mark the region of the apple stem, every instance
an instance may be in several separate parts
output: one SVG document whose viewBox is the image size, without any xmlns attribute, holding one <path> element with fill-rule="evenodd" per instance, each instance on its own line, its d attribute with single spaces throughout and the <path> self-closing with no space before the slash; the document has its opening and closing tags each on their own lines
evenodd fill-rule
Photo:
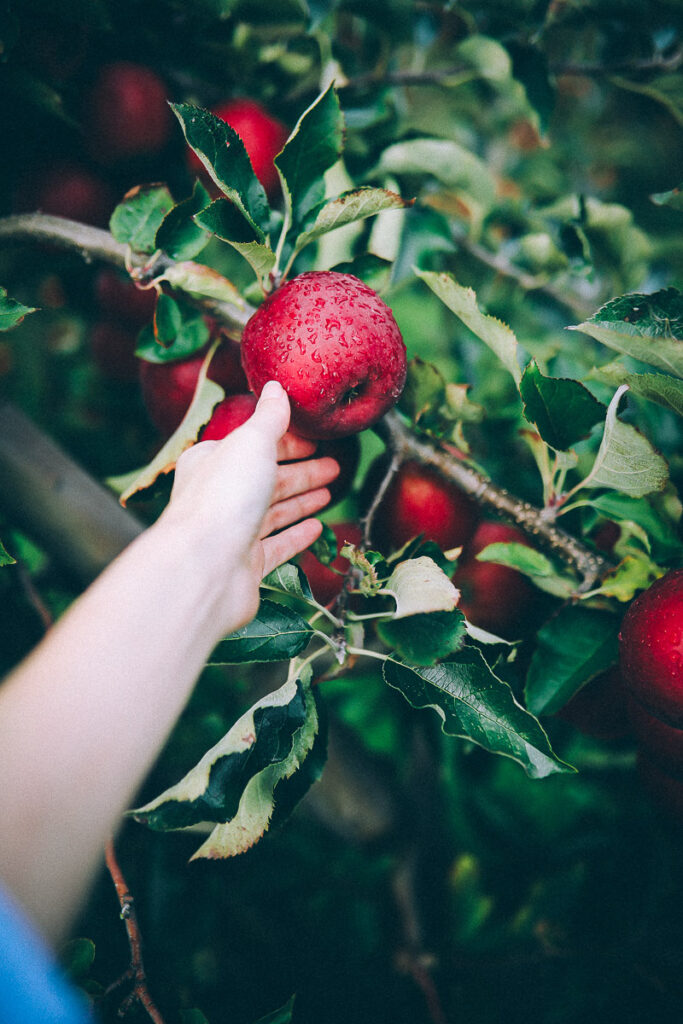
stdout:
<svg viewBox="0 0 683 1024">
<path fill-rule="evenodd" d="M 611 563 L 591 550 L 573 536 L 550 522 L 543 510 L 511 494 L 460 460 L 453 458 L 435 442 L 416 435 L 396 410 L 390 410 L 374 428 L 385 442 L 399 463 L 409 458 L 434 467 L 447 479 L 452 481 L 478 503 L 498 513 L 518 526 L 535 544 L 558 557 L 582 578 L 576 592 L 581 594 L 592 589 L 596 581 L 612 567 Z"/>
</svg>

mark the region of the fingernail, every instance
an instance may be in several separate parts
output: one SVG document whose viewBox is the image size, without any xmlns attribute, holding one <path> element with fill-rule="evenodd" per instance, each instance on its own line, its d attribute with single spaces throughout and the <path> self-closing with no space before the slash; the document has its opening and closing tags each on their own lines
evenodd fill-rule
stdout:
<svg viewBox="0 0 683 1024">
<path fill-rule="evenodd" d="M 274 398 L 279 396 L 283 389 L 281 384 L 275 380 L 269 380 L 264 386 L 261 393 L 261 398 Z"/>
</svg>

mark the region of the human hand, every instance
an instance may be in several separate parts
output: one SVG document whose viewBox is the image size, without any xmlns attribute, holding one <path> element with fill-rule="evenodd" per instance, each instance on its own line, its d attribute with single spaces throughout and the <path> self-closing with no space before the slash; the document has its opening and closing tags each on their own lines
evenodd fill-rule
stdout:
<svg viewBox="0 0 683 1024">
<path fill-rule="evenodd" d="M 325 486 L 339 474 L 339 465 L 333 458 L 311 459 L 316 445 L 287 431 L 289 420 L 289 399 L 280 384 L 273 381 L 264 387 L 253 417 L 223 440 L 199 442 L 179 457 L 170 503 L 160 522 L 182 534 L 182 550 L 187 550 L 210 585 L 219 610 L 220 636 L 249 622 L 258 609 L 258 588 L 262 577 L 309 546 L 322 532 L 319 521 L 310 517 L 329 502 L 329 492 Z"/>
</svg>

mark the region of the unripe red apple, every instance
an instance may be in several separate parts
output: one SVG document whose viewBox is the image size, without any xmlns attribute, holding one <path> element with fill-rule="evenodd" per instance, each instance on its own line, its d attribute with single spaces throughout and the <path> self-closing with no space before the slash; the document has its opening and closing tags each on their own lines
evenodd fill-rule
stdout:
<svg viewBox="0 0 683 1024">
<path fill-rule="evenodd" d="M 152 363 L 141 359 L 139 369 L 143 400 L 151 420 L 163 436 L 169 437 L 181 422 L 192 400 L 206 352 L 202 351 L 186 359 L 163 363 Z M 222 387 L 227 394 L 245 392 L 248 388 L 240 362 L 239 344 L 226 338 L 218 348 L 210 364 L 208 376 Z"/>
<path fill-rule="evenodd" d="M 465 545 L 474 533 L 478 519 L 478 507 L 454 484 L 442 476 L 436 469 L 414 461 L 406 461 L 399 466 L 390 483 L 375 516 L 373 528 L 373 544 L 387 554 L 402 547 L 405 543 L 419 534 L 423 534 L 425 540 L 433 540 L 445 551 Z M 381 455 L 368 472 L 366 494 L 370 495 L 373 484 L 379 483 L 387 465 L 387 458 Z"/>
<path fill-rule="evenodd" d="M 398 400 L 404 385 L 406 374 L 406 351 L 400 331 L 389 308 L 373 290 L 353 275 L 330 271 L 313 271 L 301 274 L 275 290 L 256 311 L 245 327 L 242 340 L 242 360 L 250 387 L 258 396 L 267 380 L 278 379 L 288 393 L 292 411 L 292 429 L 304 437 L 322 439 L 344 436 L 358 432 L 373 424 Z"/>
<path fill-rule="evenodd" d="M 210 419 L 201 432 L 200 440 L 221 440 L 249 419 L 256 408 L 257 400 L 252 393 L 228 395 L 214 409 Z"/>
<path fill-rule="evenodd" d="M 532 585 L 523 574 L 507 566 L 477 560 L 476 555 L 491 543 L 509 543 L 513 542 L 530 546 L 524 534 L 513 526 L 493 521 L 483 521 L 478 526 L 453 577 L 454 584 L 461 592 L 460 607 L 469 621 L 486 630 L 505 637 L 517 630 L 529 616 L 529 607 L 535 595 Z"/>
<path fill-rule="evenodd" d="M 241 138 L 243 142 L 255 174 L 270 198 L 277 193 L 279 186 L 279 176 L 273 161 L 283 147 L 289 135 L 289 130 L 282 122 L 272 116 L 261 103 L 250 99 L 244 98 L 225 101 L 212 110 L 214 114 L 233 128 Z M 193 151 L 189 150 L 188 163 L 191 170 L 195 173 L 203 174 L 204 168 L 200 160 Z"/>
<path fill-rule="evenodd" d="M 135 355 L 137 340 L 137 333 L 128 327 L 117 322 L 107 320 L 96 323 L 92 328 L 90 334 L 90 348 L 94 361 L 104 376 L 112 380 L 131 382 L 136 380 L 138 371 L 138 360 Z"/>
<path fill-rule="evenodd" d="M 37 211 L 78 221 L 96 226 L 105 226 L 108 222 L 115 205 L 114 198 L 107 183 L 78 163 L 66 161 L 47 166 L 36 174 L 29 174 L 22 180 L 15 193 L 13 206 L 18 212 Z"/>
<path fill-rule="evenodd" d="M 155 288 L 143 289 L 138 288 L 132 279 L 124 276 L 109 268 L 104 268 L 98 273 L 95 283 L 95 297 L 100 310 L 108 316 L 120 320 L 133 327 L 140 328 L 149 322 L 154 314 L 157 294 Z"/>
<path fill-rule="evenodd" d="M 313 595 L 320 605 L 328 605 L 342 590 L 345 573 L 349 566 L 349 561 L 338 554 L 328 567 L 320 562 L 309 548 L 300 556 L 299 563 L 307 576 Z M 337 540 L 338 552 L 347 543 L 359 545 L 362 539 L 362 532 L 358 523 L 351 521 L 330 524 Z"/>
<path fill-rule="evenodd" d="M 110 163 L 143 154 L 157 153 L 170 138 L 172 123 L 166 87 L 161 78 L 150 67 L 126 61 L 108 63 L 101 67 L 86 102 L 85 125 L 88 136 L 89 151 L 99 162 Z"/>
<path fill-rule="evenodd" d="M 628 694 L 617 666 L 614 666 L 590 681 L 557 713 L 559 717 L 575 726 L 582 734 L 604 741 L 623 739 L 631 734 L 631 723 L 628 711 Z"/>
<path fill-rule="evenodd" d="M 653 714 L 670 724 L 683 728 L 683 569 L 674 569 L 656 581 L 632 602 L 623 620 L 619 637 L 620 665 L 624 681 L 638 702 Z"/>
</svg>

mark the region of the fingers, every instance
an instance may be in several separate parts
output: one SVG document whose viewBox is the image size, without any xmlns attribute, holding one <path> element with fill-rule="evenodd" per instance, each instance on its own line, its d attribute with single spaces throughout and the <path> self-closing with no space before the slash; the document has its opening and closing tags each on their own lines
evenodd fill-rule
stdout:
<svg viewBox="0 0 683 1024">
<path fill-rule="evenodd" d="M 267 538 L 263 541 L 264 563 L 263 575 L 266 575 L 279 565 L 291 559 L 311 545 L 320 535 L 322 531 L 322 525 L 317 519 L 306 519 L 273 536 Z"/>
<path fill-rule="evenodd" d="M 264 538 L 273 532 L 314 514 L 326 506 L 330 499 L 330 492 L 325 488 L 320 488 L 290 498 L 271 506 L 263 521 L 259 535 Z"/>
<path fill-rule="evenodd" d="M 312 459 L 278 466 L 276 483 L 272 499 L 273 504 L 287 499 L 297 494 L 315 490 L 330 483 L 338 476 L 340 469 L 338 462 L 329 456 L 319 459 Z"/>
<path fill-rule="evenodd" d="M 279 462 L 291 461 L 310 457 L 316 451 L 316 443 L 307 439 L 304 439 L 288 430 L 279 443 L 277 453 L 277 458 Z"/>
</svg>

